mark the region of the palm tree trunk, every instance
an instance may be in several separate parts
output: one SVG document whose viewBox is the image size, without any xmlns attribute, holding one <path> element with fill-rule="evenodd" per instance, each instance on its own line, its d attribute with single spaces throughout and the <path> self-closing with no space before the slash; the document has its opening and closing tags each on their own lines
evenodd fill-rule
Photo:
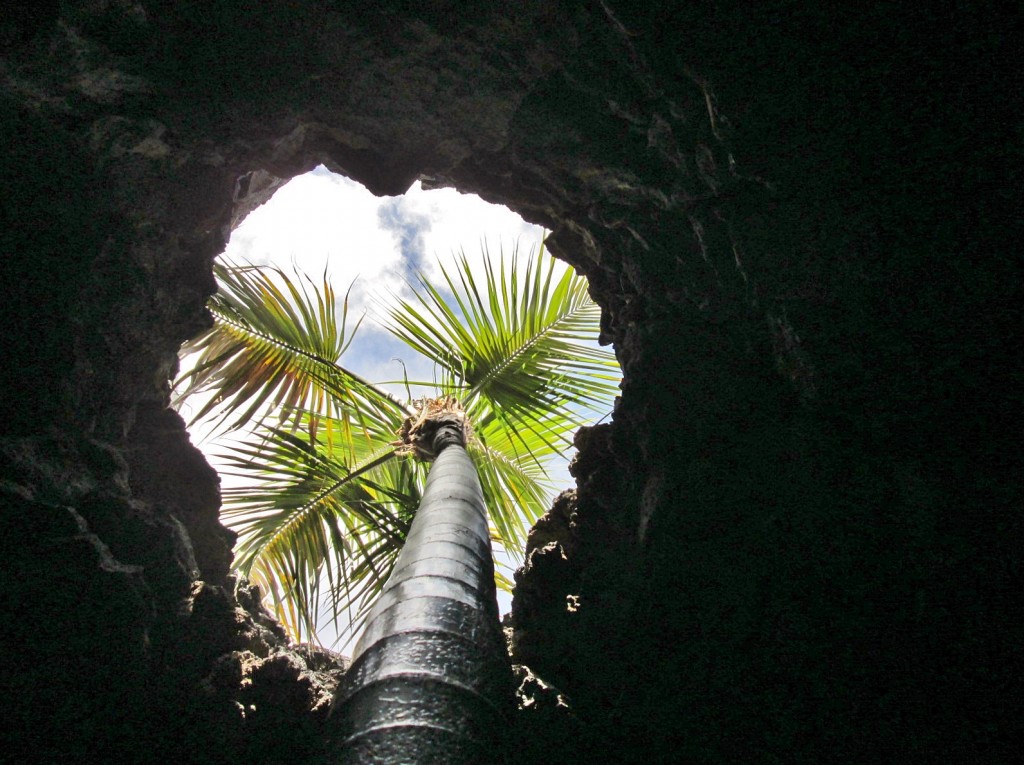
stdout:
<svg viewBox="0 0 1024 765">
<path fill-rule="evenodd" d="M 512 701 L 511 673 L 498 616 L 489 534 L 482 493 L 475 468 L 462 443 L 461 434 L 442 426 L 434 440 L 437 456 L 430 470 L 422 501 L 392 575 L 370 613 L 351 666 L 335 696 L 333 731 L 341 763 L 376 763 L 382 765 L 405 763 L 494 763 L 502 761 L 505 748 L 501 739 L 508 727 Z"/>
</svg>

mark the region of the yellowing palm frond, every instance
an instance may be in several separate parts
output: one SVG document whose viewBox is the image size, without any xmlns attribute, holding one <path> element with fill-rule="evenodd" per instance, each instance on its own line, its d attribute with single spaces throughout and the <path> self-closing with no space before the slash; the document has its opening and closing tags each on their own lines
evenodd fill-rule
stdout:
<svg viewBox="0 0 1024 765">
<path fill-rule="evenodd" d="M 346 464 L 335 450 L 322 443 L 313 444 L 290 431 L 268 428 L 258 445 L 239 443 L 225 456 L 229 475 L 243 475 L 247 485 L 225 488 L 222 522 L 239 533 L 234 566 L 243 574 L 258 579 L 272 597 L 282 620 L 287 621 L 295 639 L 312 636 L 326 602 L 335 618 L 346 609 L 352 621 L 367 606 L 386 581 L 408 531 L 413 509 L 419 504 L 422 467 L 411 461 L 397 459 L 386 441 L 379 442 L 376 449 L 366 449 L 359 460 Z M 321 592 L 321 582 L 327 582 L 327 594 Z"/>
</svg>

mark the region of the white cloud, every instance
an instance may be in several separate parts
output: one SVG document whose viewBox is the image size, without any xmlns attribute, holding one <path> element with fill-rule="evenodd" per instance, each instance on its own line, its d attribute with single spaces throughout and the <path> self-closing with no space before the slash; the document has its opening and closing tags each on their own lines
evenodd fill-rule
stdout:
<svg viewBox="0 0 1024 765">
<path fill-rule="evenodd" d="M 438 261 L 448 263 L 462 249 L 475 265 L 481 263 L 483 241 L 496 256 L 500 248 L 509 254 L 517 243 L 524 253 L 539 244 L 543 229 L 525 222 L 508 208 L 489 204 L 476 196 L 449 189 L 424 190 L 418 180 L 402 197 L 375 197 L 357 182 L 320 168 L 288 182 L 264 205 L 251 213 L 232 234 L 225 255 L 229 258 L 286 267 L 293 263 L 311 275 L 319 276 L 326 267 L 337 290 L 342 293 L 354 280 L 349 309 L 356 318 L 369 308 L 376 297 L 386 297 L 389 293 L 408 294 L 406 281 L 412 276 L 410 265 L 423 271 L 431 282 L 441 280 Z"/>
<path fill-rule="evenodd" d="M 336 289 L 342 293 L 358 277 L 350 305 L 357 316 L 364 308 L 369 287 L 402 267 L 401 253 L 392 235 L 378 227 L 378 209 L 381 201 L 359 184 L 321 169 L 295 178 L 284 186 L 265 204 L 251 213 L 233 233 L 225 252 L 226 257 L 287 268 L 293 263 L 310 275 L 319 276 L 326 268 Z"/>
</svg>

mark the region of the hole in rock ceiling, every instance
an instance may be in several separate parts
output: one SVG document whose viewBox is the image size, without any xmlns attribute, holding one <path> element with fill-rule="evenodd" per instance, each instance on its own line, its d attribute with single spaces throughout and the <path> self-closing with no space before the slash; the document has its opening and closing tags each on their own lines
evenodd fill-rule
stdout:
<svg viewBox="0 0 1024 765">
<path fill-rule="evenodd" d="M 268 202 L 251 212 L 232 233 L 221 263 L 277 267 L 301 287 L 295 268 L 319 287 L 326 273 L 340 303 L 347 302 L 346 340 L 351 339 L 341 358 L 343 365 L 404 401 L 430 393 L 422 388 L 407 389 L 402 379 L 429 381 L 438 379 L 436 364 L 385 330 L 383 303 L 391 294 L 408 298 L 420 272 L 433 286 L 447 293 L 441 267 L 453 268 L 457 253 L 464 252 L 477 279 L 482 279 L 484 249 L 495 259 L 519 249 L 519 270 L 525 269 L 525 256 L 537 252 L 543 233 L 542 228 L 526 223 L 514 212 L 452 189 L 423 190 L 418 182 L 402 197 L 376 197 L 358 183 L 320 167 L 282 186 Z M 261 442 L 258 436 L 247 435 L 245 427 L 226 433 L 215 412 L 189 426 L 194 441 L 221 475 L 226 497 L 246 483 L 238 468 L 240 444 L 252 454 L 251 444 Z M 343 614 L 337 623 L 328 615 L 315 625 L 316 638 L 325 646 L 343 647 L 352 636 Z M 549 502 L 558 491 L 573 485 L 566 468 L 571 448 L 563 456 L 550 458 L 546 465 L 550 480 Z M 180 405 L 181 414 L 190 422 L 208 400 L 201 392 L 187 397 Z M 497 566 L 510 579 L 516 560 L 495 544 Z M 610 412 L 611 396 L 605 406 L 586 413 L 585 418 L 595 422 Z M 499 590 L 499 607 L 503 613 L 510 609 L 510 594 Z M 183 357 L 182 375 L 192 370 L 198 354 Z M 556 277 L 569 267 L 556 263 Z M 298 630 L 299 637 L 310 638 L 308 631 Z M 613 379 L 619 372 L 616 366 L 608 372 Z M 341 324 L 340 304 L 334 325 Z M 323 581 L 320 596 L 326 593 L 329 585 Z M 248 410 L 247 404 L 234 417 Z"/>
</svg>

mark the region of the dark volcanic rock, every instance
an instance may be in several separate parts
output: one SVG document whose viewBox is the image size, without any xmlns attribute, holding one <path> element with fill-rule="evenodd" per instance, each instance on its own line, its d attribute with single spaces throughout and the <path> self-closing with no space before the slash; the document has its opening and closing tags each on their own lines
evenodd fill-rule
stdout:
<svg viewBox="0 0 1024 765">
<path fill-rule="evenodd" d="M 3 476 L 5 750 L 43 762 L 98 752 L 121 762 L 272 762 L 281 750 L 318 759 L 322 691 L 332 683 L 289 649 L 244 586 L 237 591 L 226 567 L 231 536 L 216 523 L 217 479 L 190 446 L 180 420 L 165 411 L 179 343 L 207 326 L 212 263 L 233 226 L 285 179 L 322 163 L 381 193 L 401 194 L 415 178 L 499 201 L 551 229 L 550 249 L 586 274 L 624 371 L 623 393 L 610 422 L 579 434 L 575 498 L 564 497 L 534 533 L 514 608 L 515 658 L 571 702 L 572 717 L 523 710 L 529 757 L 566 751 L 566 736 L 592 761 L 755 762 L 1009 761 L 1019 731 L 1021 498 L 1019 437 L 1006 415 L 1019 407 L 1020 141 L 1005 21 L 968 8 L 954 13 L 911 4 L 526 2 L 505 8 L 383 1 L 371 9 L 315 0 L 242 4 L 87 0 L 46 4 L 0 17 L 0 168 L 3 178 L 0 273 L 4 285 Z"/>
<path fill-rule="evenodd" d="M 218 516 L 220 504 L 219 481 L 215 471 L 207 464 L 201 452 L 191 444 L 180 416 L 165 407 L 150 405 L 138 409 L 128 441 L 126 456 L 129 462 L 129 479 L 134 494 L 157 503 L 174 503 L 162 509 L 185 527 L 192 542 L 196 565 L 206 581 L 225 583 L 232 557 L 231 549 L 236 535 L 220 525 Z"/>
<path fill-rule="evenodd" d="M 0 492 L 0 507 L 5 525 L 0 544 L 3 565 L 0 576 L 0 606 L 7 619 L 0 644 L 0 689 L 4 697 L 1 738 L 4 755 L 13 761 L 56 762 L 68 757 L 88 759 L 89 752 L 105 751 L 113 758 L 135 758 L 137 750 L 125 731 L 144 730 L 148 719 L 138 703 L 145 698 L 147 674 L 146 656 L 158 610 L 141 566 L 121 564 L 75 509 L 37 495 L 31 488 L 5 483 Z"/>
</svg>

